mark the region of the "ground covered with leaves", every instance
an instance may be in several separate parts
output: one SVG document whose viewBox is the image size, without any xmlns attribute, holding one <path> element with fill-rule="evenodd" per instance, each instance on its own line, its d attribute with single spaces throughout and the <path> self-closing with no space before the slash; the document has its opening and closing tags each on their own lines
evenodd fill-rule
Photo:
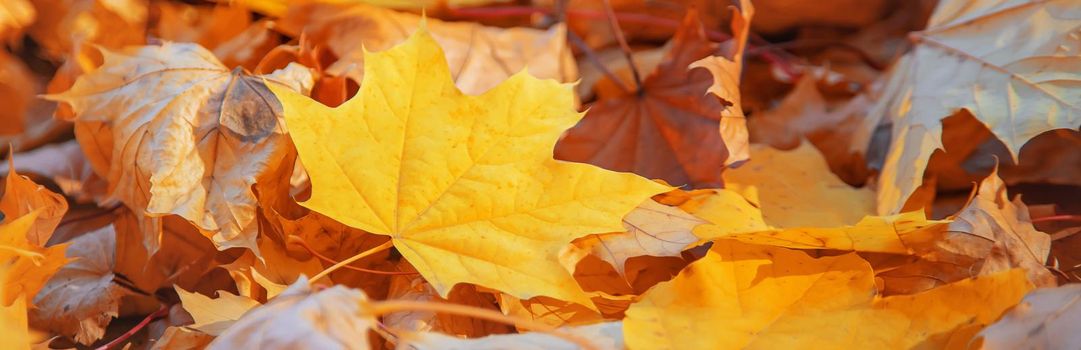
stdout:
<svg viewBox="0 0 1081 350">
<path fill-rule="evenodd" d="M 0 5 L 0 135 L 4 178 L 0 212 L 0 349 L 625 349 L 845 348 L 996 349 L 1081 347 L 1081 110 L 1081 4 L 1076 0 L 825 0 L 600 0 L 468 1 L 318 0 L 172 1 L 160 0 L 3 0 Z"/>
</svg>

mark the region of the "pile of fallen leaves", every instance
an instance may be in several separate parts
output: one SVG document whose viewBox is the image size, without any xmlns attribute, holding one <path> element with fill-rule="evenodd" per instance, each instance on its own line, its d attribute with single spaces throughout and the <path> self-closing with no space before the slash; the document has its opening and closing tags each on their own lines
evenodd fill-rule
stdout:
<svg viewBox="0 0 1081 350">
<path fill-rule="evenodd" d="M 807 1 L 647 0 L 422 1 L 328 0 L 167 1 L 163 0 L 3 0 L 0 4 L 0 148 L 5 159 L 0 232 L 0 348 L 203 349 L 382 349 L 1081 348 L 1081 252 L 1081 4 L 1076 0 Z"/>
</svg>

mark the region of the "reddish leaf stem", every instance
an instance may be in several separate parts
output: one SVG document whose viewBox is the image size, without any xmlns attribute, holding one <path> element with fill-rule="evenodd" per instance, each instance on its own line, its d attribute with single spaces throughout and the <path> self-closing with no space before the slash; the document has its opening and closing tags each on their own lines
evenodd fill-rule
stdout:
<svg viewBox="0 0 1081 350">
<path fill-rule="evenodd" d="M 1055 215 L 1053 216 L 1049 216 L 1033 219 L 1030 221 L 1033 223 L 1045 222 L 1060 221 L 1081 221 L 1081 215 Z"/>
<path fill-rule="evenodd" d="M 102 346 L 97 348 L 96 350 L 109 350 L 123 343 L 147 326 L 151 322 L 159 318 L 165 317 L 169 313 L 169 308 L 163 304 L 158 310 L 148 315 L 135 326 L 117 338 Z"/>
<path fill-rule="evenodd" d="M 307 242 L 300 238 L 295 236 L 290 236 L 288 241 L 299 244 L 311 254 L 319 259 L 332 264 L 338 264 L 339 262 L 323 255 L 307 244 Z M 418 272 L 398 271 L 388 271 L 374 270 L 346 265 L 343 265 L 342 268 L 348 269 L 361 272 L 384 275 L 413 275 L 418 274 Z"/>
<path fill-rule="evenodd" d="M 610 0 L 603 0 L 606 18 L 613 35 L 618 43 L 632 73 L 637 93 L 642 93 L 644 87 L 639 70 L 633 58 L 632 51 L 623 33 L 617 17 L 611 4 Z"/>
</svg>

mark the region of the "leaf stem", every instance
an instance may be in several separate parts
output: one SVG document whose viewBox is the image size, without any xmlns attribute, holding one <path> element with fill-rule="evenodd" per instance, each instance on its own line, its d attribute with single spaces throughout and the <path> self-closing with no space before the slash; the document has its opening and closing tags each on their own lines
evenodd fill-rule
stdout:
<svg viewBox="0 0 1081 350">
<path fill-rule="evenodd" d="M 636 88 L 636 93 L 641 93 L 643 90 L 643 85 L 639 70 L 633 58 L 632 51 L 627 42 L 612 6 L 610 0 L 603 0 L 604 7 L 608 22 L 615 38 L 621 49 L 632 73 Z"/>
<path fill-rule="evenodd" d="M 169 311 L 169 307 L 162 305 L 158 310 L 148 315 L 131 329 L 126 332 L 119 337 L 102 346 L 99 347 L 95 350 L 109 350 L 123 343 L 144 328 L 151 322 L 156 319 L 166 316 Z"/>
<path fill-rule="evenodd" d="M 508 324 L 521 328 L 548 334 L 576 344 L 580 349 L 589 350 L 598 350 L 598 348 L 586 339 L 582 337 L 562 331 L 553 326 L 532 320 L 513 317 L 493 310 L 457 304 L 436 302 L 428 302 L 408 300 L 388 300 L 370 303 L 369 310 L 376 316 L 402 311 L 420 311 L 439 312 L 470 317 Z"/>
<path fill-rule="evenodd" d="M 296 243 L 300 245 L 311 254 L 319 259 L 334 264 L 340 263 L 339 262 L 321 254 L 308 244 L 306 241 L 299 237 L 290 235 L 288 239 L 289 243 Z M 417 272 L 401 271 L 387 271 L 375 270 L 345 265 L 343 268 L 361 272 L 384 275 L 414 275 L 419 273 Z"/>
<path fill-rule="evenodd" d="M 393 241 L 390 240 L 380 245 L 355 255 L 335 264 L 329 268 L 325 269 L 310 279 L 308 284 L 313 284 L 318 280 L 328 275 L 332 272 L 363 258 L 393 247 Z"/>
</svg>

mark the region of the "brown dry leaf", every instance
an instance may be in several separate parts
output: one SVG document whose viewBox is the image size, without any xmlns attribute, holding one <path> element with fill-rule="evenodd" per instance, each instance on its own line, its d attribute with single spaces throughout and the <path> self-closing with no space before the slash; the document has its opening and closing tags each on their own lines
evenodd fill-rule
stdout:
<svg viewBox="0 0 1081 350">
<path fill-rule="evenodd" d="M 688 11 L 693 9 L 702 13 L 702 22 L 706 28 L 718 28 L 724 25 L 727 9 L 731 2 L 727 1 L 697 0 L 669 0 L 665 1 L 641 0 L 609 0 L 614 12 L 625 15 L 620 18 L 622 32 L 628 41 L 639 41 L 660 42 L 670 39 L 679 29 L 680 23 Z M 613 47 L 617 42 L 605 15 L 605 2 L 593 0 L 532 0 L 533 5 L 544 8 L 558 8 L 556 4 L 563 4 L 566 8 L 581 11 L 581 16 L 569 12 L 568 25 L 591 48 Z M 655 20 L 647 20 L 651 16 Z"/>
<path fill-rule="evenodd" d="M 429 311 L 400 311 L 388 313 L 382 316 L 382 322 L 387 326 L 396 331 L 411 332 L 436 332 L 453 336 L 470 338 L 494 334 L 510 333 L 514 330 L 511 326 L 479 319 Z M 491 295 L 479 291 L 473 286 L 461 285 L 452 290 L 447 299 L 440 298 L 435 289 L 418 275 L 395 276 L 391 280 L 387 300 L 407 300 L 423 302 L 448 302 L 456 304 L 496 310 L 495 300 Z M 405 271 L 414 271 L 410 265 L 401 269 Z M 409 265 L 403 261 L 400 265 Z"/>
<path fill-rule="evenodd" d="M 965 208 L 955 216 L 948 229 L 951 233 L 972 236 L 944 242 L 947 250 L 978 258 L 983 261 L 973 275 L 985 275 L 1014 268 L 1020 268 L 1027 272 L 1030 281 L 1038 287 L 1047 287 L 1056 285 L 1055 277 L 1044 266 L 1050 251 L 1051 237 L 1033 228 L 1027 207 L 1019 198 L 1009 201 L 1005 185 L 998 176 L 996 170 L 981 183 L 975 196 Z"/>
<path fill-rule="evenodd" d="M 14 154 L 11 158 L 18 159 L 18 168 L 20 172 L 38 175 L 52 180 L 68 198 L 72 198 L 74 203 L 88 203 L 97 202 L 100 206 L 108 207 L 113 205 L 105 200 L 108 183 L 94 172 L 89 161 L 84 154 L 82 149 L 76 140 L 70 140 L 65 142 L 46 145 L 29 151 Z M 0 173 L 8 173 L 10 168 L 8 164 L 0 164 Z"/>
<path fill-rule="evenodd" d="M 39 84 L 25 63 L 5 50 L 0 50 L 0 105 L 6 106 L 0 113 L 0 135 L 11 135 L 23 132 L 26 114 L 35 97 Z M 0 41 L 3 41 L 3 8 L 6 3 L 0 5 Z M 17 0 L 12 4 L 16 4 L 21 0 Z"/>
<path fill-rule="evenodd" d="M 1057 349 L 1076 348 L 1081 346 L 1081 333 L 1076 331 L 1076 326 L 1081 323 L 1081 284 L 1070 284 L 1055 288 L 1035 290 L 1025 296 L 1024 300 L 995 323 L 982 330 L 979 334 L 982 339 L 982 348 L 991 350 L 1032 348 L 1037 349 Z"/>
<path fill-rule="evenodd" d="M 578 304 L 547 297 L 536 297 L 526 300 L 518 299 L 506 294 L 499 294 L 499 304 L 503 313 L 511 316 L 529 319 L 557 327 L 591 324 L 603 321 L 602 315 L 597 310 Z M 605 310 L 605 305 L 595 300 L 598 309 Z"/>
<path fill-rule="evenodd" d="M 494 335 L 471 339 L 464 339 L 433 332 L 412 332 L 407 334 L 403 334 L 396 349 L 403 350 L 468 350 L 472 349 L 481 350 L 519 349 L 524 350 L 573 350 L 582 349 L 578 345 L 562 338 L 552 335 L 538 332 L 504 335 Z M 606 322 L 590 325 L 560 328 L 558 331 L 577 336 L 590 342 L 594 349 L 601 350 L 617 350 L 624 349 L 622 322 Z"/>
<path fill-rule="evenodd" d="M 485 92 L 516 73 L 525 70 L 535 77 L 570 82 L 577 78 L 577 68 L 565 40 L 566 29 L 561 25 L 556 25 L 547 30 L 489 27 L 467 22 L 447 22 L 428 18 L 424 25 L 444 50 L 456 87 L 468 94 L 479 94 Z M 364 51 L 382 51 L 404 41 L 421 25 L 422 17 L 414 14 L 397 12 L 360 3 L 310 3 L 293 4 L 277 29 L 295 36 L 303 32 L 315 43 L 324 45 L 341 59 L 326 70 L 333 76 L 346 76 L 360 83 L 363 77 Z"/>
<path fill-rule="evenodd" d="M 795 27 L 804 26 L 864 27 L 873 24 L 880 19 L 885 12 L 890 9 L 890 2 L 883 0 L 836 0 L 820 2 L 811 2 L 796 0 L 756 0 L 755 4 L 759 11 L 761 17 L 753 24 L 753 29 L 757 32 L 775 34 Z"/>
<path fill-rule="evenodd" d="M 32 244 L 43 246 L 47 243 L 63 217 L 68 210 L 68 203 L 64 197 L 47 189 L 26 177 L 15 172 L 14 156 L 9 159 L 8 171 L 5 182 L 4 192 L 0 202 L 0 210 L 5 216 L 0 222 L 9 222 L 14 219 L 33 212 L 37 212 L 37 218 L 34 224 L 27 233 L 26 239 Z"/>
<path fill-rule="evenodd" d="M 772 109 L 748 119 L 749 140 L 753 143 L 765 143 L 775 148 L 788 150 L 797 147 L 804 139 L 811 142 L 823 155 L 830 166 L 830 170 L 842 178 L 845 182 L 855 184 L 863 183 L 869 176 L 863 157 L 851 150 L 853 132 L 860 126 L 863 115 L 869 107 L 870 101 L 866 96 L 860 94 L 839 106 L 830 105 L 817 87 L 819 80 L 814 74 L 806 74 L 796 84 L 792 91 Z"/>
<path fill-rule="evenodd" d="M 959 1 L 940 2 L 925 30 L 911 35 L 916 42 L 915 50 L 895 65 L 886 94 L 868 120 L 869 128 L 877 124 L 880 118 L 889 118 L 893 123 L 892 142 L 879 180 L 878 213 L 897 213 L 908 197 L 920 184 L 932 151 L 942 148 L 942 120 L 960 109 L 966 109 L 989 128 L 1007 147 L 1015 162 L 1022 146 L 1030 139 L 1043 132 L 1059 128 L 1076 129 L 1081 126 L 1080 90 L 1072 87 L 1080 80 L 1076 68 L 1081 62 L 1081 40 L 1077 39 L 1076 23 L 1081 17 L 1081 8 L 1069 0 L 1045 1 L 1016 0 L 1006 1 Z"/>
<path fill-rule="evenodd" d="M 830 171 L 823 157 L 813 146 L 805 142 L 794 150 L 784 151 L 761 145 L 751 145 L 751 161 L 739 168 L 726 170 L 723 176 L 727 188 L 741 194 L 761 209 L 763 219 L 768 225 L 781 228 L 814 226 L 819 227 L 830 227 L 854 224 L 874 211 L 874 192 L 867 188 L 855 188 L 842 181 Z"/>
<path fill-rule="evenodd" d="M 641 256 L 653 256 L 657 257 L 680 256 L 681 252 L 699 240 L 691 231 L 696 226 L 707 222 L 679 209 L 660 204 L 652 200 L 647 200 L 623 217 L 623 224 L 627 231 L 622 232 L 591 235 L 577 239 L 560 253 L 560 261 L 573 273 L 576 265 L 587 255 L 593 255 L 612 265 L 620 274 L 626 276 L 625 264 L 628 259 Z"/>
<path fill-rule="evenodd" d="M 131 47 L 119 52 L 104 51 L 105 63 L 100 69 L 79 78 L 69 91 L 46 98 L 70 104 L 80 121 L 100 122 L 112 132 L 113 144 L 108 174 L 112 196 L 149 216 L 145 221 L 152 222 L 158 217 L 170 214 L 182 216 L 209 234 L 219 249 L 243 246 L 257 251 L 256 200 L 250 186 L 279 168 L 292 152 L 281 121 L 281 106 L 265 86 L 263 81 L 300 91 L 308 91 L 312 78 L 305 68 L 295 65 L 266 76 L 250 76 L 239 70 L 229 71 L 209 52 L 197 45 L 166 43 L 160 46 Z M 152 226 L 144 224 L 145 244 L 152 254 L 161 243 Z M 169 98 L 152 98 L 147 93 Z M 153 103 L 142 102 L 149 97 Z"/>
<path fill-rule="evenodd" d="M 341 286 L 334 286 L 318 291 L 311 291 L 307 278 L 300 278 L 291 286 L 271 301 L 248 312 L 207 346 L 207 350 L 230 349 L 369 349 L 367 334 L 377 323 L 375 317 L 367 314 L 370 301 L 362 291 Z"/>
<path fill-rule="evenodd" d="M 159 18 L 156 24 L 156 32 L 163 39 L 172 41 L 196 43 L 211 51 L 228 67 L 242 66 L 248 69 L 254 69 L 264 55 L 277 45 L 277 36 L 271 32 L 270 22 L 263 20 L 253 22 L 252 15 L 245 7 L 234 4 L 220 4 L 212 8 L 165 2 L 154 2 L 159 14 Z"/>
<path fill-rule="evenodd" d="M 303 276 L 314 276 L 324 269 L 317 259 L 299 260 L 291 257 L 281 245 L 268 238 L 261 238 L 259 242 L 259 250 L 262 254 L 258 258 L 252 251 L 245 251 L 243 255 L 230 264 L 221 266 L 229 271 L 236 281 L 241 296 L 262 300 L 255 296 L 263 293 L 251 293 L 252 288 L 257 286 L 265 290 L 265 299 L 270 299 L 283 292 L 288 287 Z"/>
<path fill-rule="evenodd" d="M 717 68 L 714 60 L 729 60 L 713 57 L 721 46 L 709 41 L 698 19 L 697 12 L 688 13 L 661 62 L 643 80 L 640 87 L 632 80 L 622 81 L 623 89 L 610 96 L 600 96 L 582 120 L 561 139 L 556 148 L 556 158 L 593 164 L 612 170 L 633 172 L 649 178 L 659 178 L 673 184 L 706 187 L 719 185 L 721 167 L 745 160 L 746 129 L 742 127 L 743 116 L 739 106 L 738 90 L 717 90 L 717 86 L 738 86 L 739 65 Z M 748 4 L 733 22 L 734 31 L 746 31 L 738 25 L 750 20 L 751 9 Z M 735 81 L 724 80 L 720 73 L 734 75 Z M 743 46 L 744 37 L 735 39 L 738 47 Z M 742 50 L 738 49 L 733 56 L 739 61 Z M 693 69 L 701 65 L 709 70 Z M 705 94 L 708 89 L 717 96 Z"/>
<path fill-rule="evenodd" d="M 250 298 L 236 295 L 219 289 L 217 298 L 211 298 L 198 293 L 189 292 L 177 287 L 175 289 L 180 299 L 181 305 L 191 315 L 196 323 L 186 326 L 212 336 L 218 336 L 239 319 L 249 310 L 262 304 Z"/>
<path fill-rule="evenodd" d="M 59 334 L 72 335 L 76 341 L 85 345 L 90 345 L 102 338 L 111 320 L 119 315 L 120 298 L 129 292 L 114 281 L 117 277 L 113 273 L 116 263 L 116 234 L 113 226 L 110 225 L 78 237 L 68 243 L 66 254 L 68 258 L 75 260 L 58 270 L 38 293 L 34 299 L 35 308 L 31 310 L 30 321 L 33 326 Z"/>
</svg>

